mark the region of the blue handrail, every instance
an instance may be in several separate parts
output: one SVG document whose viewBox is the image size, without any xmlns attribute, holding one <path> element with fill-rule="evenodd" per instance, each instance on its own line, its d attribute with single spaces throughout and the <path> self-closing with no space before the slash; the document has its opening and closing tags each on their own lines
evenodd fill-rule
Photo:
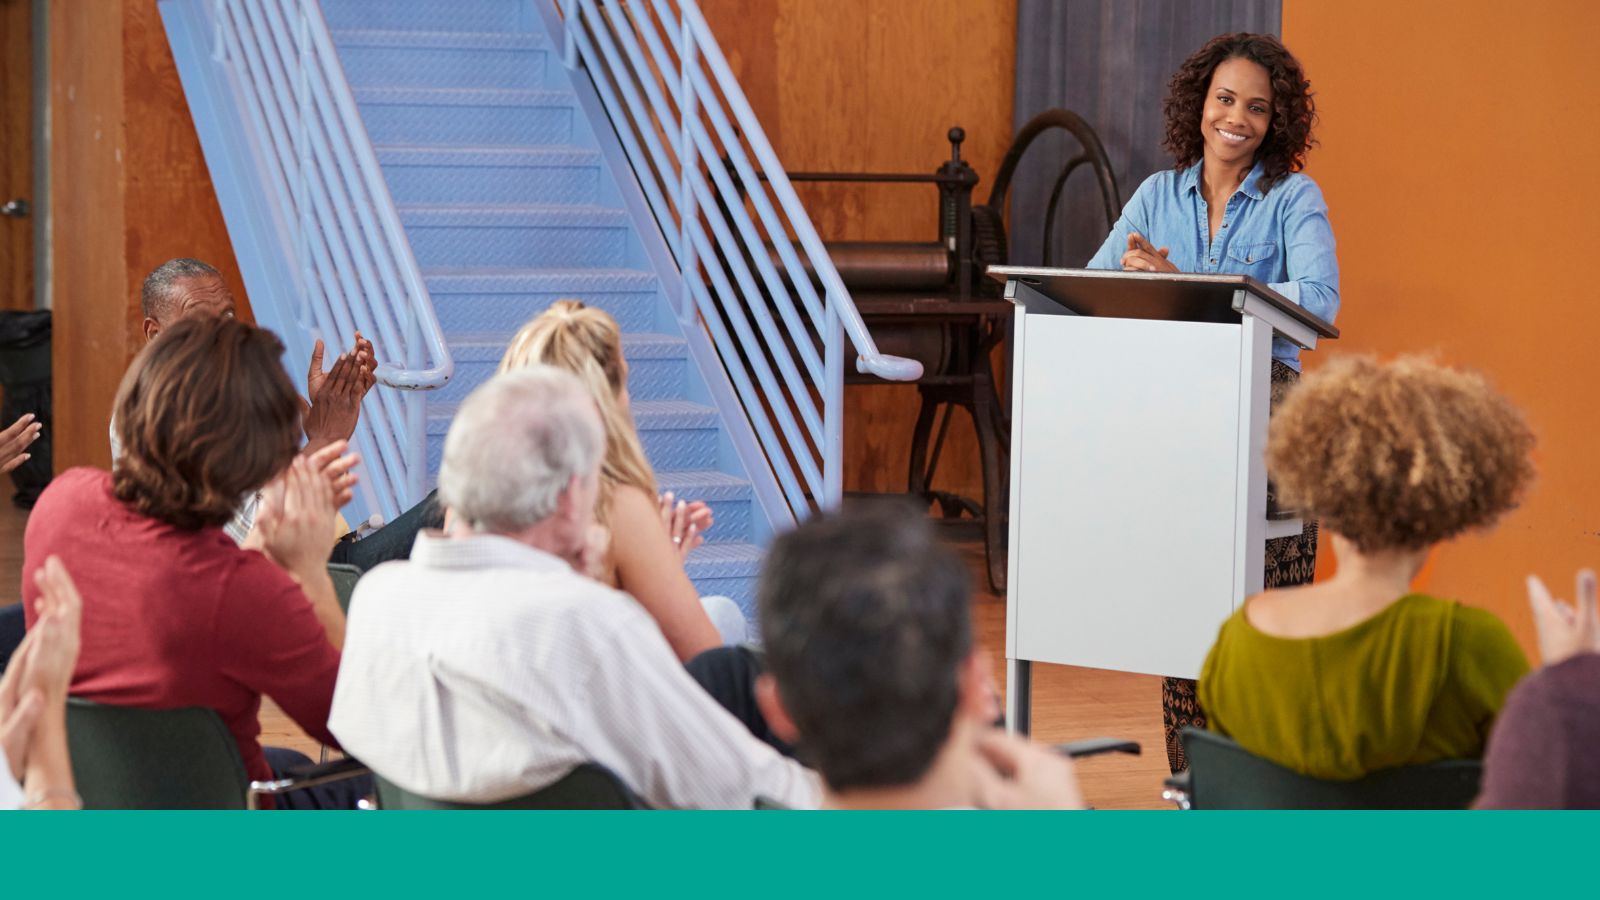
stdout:
<svg viewBox="0 0 1600 900">
<path fill-rule="evenodd" d="M 586 71 L 619 137 L 682 277 L 680 321 L 706 327 L 790 508 L 801 517 L 815 505 L 833 506 L 842 495 L 843 337 L 856 349 L 856 370 L 896 382 L 920 378 L 920 362 L 880 353 L 694 0 L 606 3 L 602 0 L 556 0 L 563 20 L 565 65 Z"/>
<path fill-rule="evenodd" d="M 265 175 L 262 185 L 284 256 L 295 273 L 294 322 L 324 340 L 333 351 L 352 345 L 357 329 L 372 337 L 383 360 L 376 373 L 379 383 L 399 391 L 379 391 L 364 407 L 356 442 L 364 457 L 363 495 L 369 506 L 392 518 L 421 498 L 426 482 L 426 419 L 421 392 L 441 387 L 453 376 L 454 364 L 432 306 L 431 297 L 411 249 L 317 0 L 212 0 L 213 61 L 231 71 L 231 81 L 246 112 L 247 133 Z"/>
</svg>

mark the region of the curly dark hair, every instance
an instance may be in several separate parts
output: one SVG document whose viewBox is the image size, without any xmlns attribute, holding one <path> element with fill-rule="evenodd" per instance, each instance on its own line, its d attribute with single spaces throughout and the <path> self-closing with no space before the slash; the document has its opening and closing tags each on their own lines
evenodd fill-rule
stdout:
<svg viewBox="0 0 1600 900">
<path fill-rule="evenodd" d="M 1535 438 L 1518 410 L 1476 373 L 1443 367 L 1423 358 L 1408 357 L 1381 364 L 1368 356 L 1334 358 L 1293 388 L 1270 420 L 1267 463 L 1280 495 L 1316 516 L 1326 528 L 1352 541 L 1363 552 L 1422 549 L 1470 529 L 1487 527 L 1517 505 L 1534 473 L 1530 457 Z"/>
<path fill-rule="evenodd" d="M 1263 165 L 1259 186 L 1264 193 L 1286 175 L 1304 169 L 1306 153 L 1317 143 L 1311 132 L 1316 120 L 1314 96 L 1300 64 L 1275 36 L 1241 32 L 1217 36 L 1186 60 L 1172 77 L 1164 107 L 1166 130 L 1164 146 L 1175 160 L 1176 168 L 1181 170 L 1201 162 L 1204 144 L 1201 134 L 1201 115 L 1215 70 L 1222 62 L 1235 58 L 1247 59 L 1262 66 L 1269 74 L 1273 91 L 1271 124 L 1255 158 Z"/>
<path fill-rule="evenodd" d="M 260 488 L 291 462 L 298 451 L 300 432 L 299 397 L 280 360 L 284 348 L 273 333 L 237 320 L 182 320 L 165 330 L 138 355 L 122 381 L 115 404 L 115 429 L 123 451 L 113 464 L 113 495 L 142 514 L 185 530 L 222 526 L 232 517 L 242 497 Z"/>
</svg>

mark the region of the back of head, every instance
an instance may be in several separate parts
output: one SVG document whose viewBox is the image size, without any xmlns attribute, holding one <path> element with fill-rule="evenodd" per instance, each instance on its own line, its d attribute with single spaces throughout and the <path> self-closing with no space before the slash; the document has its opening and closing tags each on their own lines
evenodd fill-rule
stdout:
<svg viewBox="0 0 1600 900">
<path fill-rule="evenodd" d="M 280 362 L 283 346 L 272 333 L 235 319 L 179 321 L 138 355 L 120 385 L 115 406 L 115 424 L 123 455 L 113 462 L 114 495 L 144 514 L 182 528 L 217 527 L 228 521 L 243 497 L 258 489 L 289 464 L 297 452 L 300 435 L 298 394 Z"/>
<path fill-rule="evenodd" d="M 643 452 L 634 423 L 620 401 L 627 380 L 627 367 L 622 353 L 620 329 L 611 315 L 575 300 L 560 300 L 523 326 L 509 344 L 497 371 L 502 373 L 541 363 L 573 373 L 586 387 L 605 424 L 606 450 L 602 468 L 602 493 L 600 515 L 604 522 L 611 489 L 617 485 L 631 485 L 653 496 L 657 490 L 654 474 Z"/>
<path fill-rule="evenodd" d="M 573 375 L 549 366 L 538 365 L 500 374 L 475 390 L 461 405 L 446 437 L 439 477 L 440 500 L 474 530 L 512 534 L 547 519 L 556 509 L 560 495 L 575 477 L 592 478 L 598 466 L 604 439 L 601 423 L 586 389 Z"/>
<path fill-rule="evenodd" d="M 1342 357 L 1329 362 L 1295 387 L 1271 420 L 1267 464 L 1281 494 L 1366 552 L 1422 549 L 1472 528 L 1490 525 L 1517 503 L 1533 472 L 1529 456 L 1534 440 L 1520 413 L 1479 375 L 1442 366 L 1414 357 L 1381 364 L 1369 357 Z"/>
<path fill-rule="evenodd" d="M 925 516 L 899 504 L 816 516 L 773 542 L 758 584 L 760 617 L 768 668 L 777 683 L 779 695 L 799 731 L 802 755 L 835 790 L 915 784 L 926 773 L 949 736 L 959 700 L 962 666 L 972 651 L 968 573 L 953 553 L 938 542 Z"/>
</svg>

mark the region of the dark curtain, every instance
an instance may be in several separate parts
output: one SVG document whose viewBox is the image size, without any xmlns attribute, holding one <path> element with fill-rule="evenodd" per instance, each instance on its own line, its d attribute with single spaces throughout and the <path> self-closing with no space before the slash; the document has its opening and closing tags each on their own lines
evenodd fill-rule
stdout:
<svg viewBox="0 0 1600 900">
<path fill-rule="evenodd" d="M 1124 203 L 1148 175 L 1171 164 L 1161 147 L 1163 128 L 1162 108 L 1167 82 L 1180 63 L 1214 35 L 1234 31 L 1281 33 L 1281 0 L 1019 0 L 1014 116 L 1017 129 L 1039 112 L 1059 106 L 1080 114 L 1095 130 L 1106 148 Z M 1080 151 L 1075 141 L 1063 131 L 1036 140 L 1018 169 L 1010 191 L 1010 263 L 1039 265 L 1043 260 L 1044 217 L 1052 185 L 1066 161 Z M 1101 244 L 1108 230 L 1100 195 L 1086 166 L 1072 174 L 1057 213 L 1051 262 L 1056 266 L 1081 267 Z"/>
</svg>

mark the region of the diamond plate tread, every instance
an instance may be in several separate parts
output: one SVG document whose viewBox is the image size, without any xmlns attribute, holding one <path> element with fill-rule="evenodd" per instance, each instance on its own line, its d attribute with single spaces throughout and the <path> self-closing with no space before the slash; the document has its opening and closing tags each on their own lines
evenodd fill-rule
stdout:
<svg viewBox="0 0 1600 900">
<path fill-rule="evenodd" d="M 685 400 L 650 400 L 635 402 L 631 406 L 636 425 L 640 432 L 679 430 L 709 430 L 718 428 L 720 424 L 716 409 Z M 427 409 L 427 435 L 441 435 L 446 434 L 459 404 L 429 402 Z"/>
<path fill-rule="evenodd" d="M 628 227 L 629 219 L 625 210 L 585 204 L 535 204 L 511 206 L 416 205 L 399 207 L 398 212 L 404 227 L 443 228 L 597 228 L 620 229 Z"/>
<path fill-rule="evenodd" d="M 659 489 L 664 492 L 670 491 L 680 498 L 688 500 L 702 500 L 708 502 L 742 500 L 751 497 L 751 484 L 742 477 L 714 470 L 671 470 L 656 472 Z"/>
<path fill-rule="evenodd" d="M 431 293 L 479 293 L 538 294 L 559 293 L 579 297 L 595 293 L 652 292 L 658 288 L 657 275 L 651 271 L 621 268 L 574 268 L 430 267 L 423 270 L 423 277 Z"/>
<path fill-rule="evenodd" d="M 451 0 L 447 2 L 396 2 L 392 0 L 321 0 L 322 11 L 331 30 L 368 29 L 445 31 L 450 30 L 519 32 L 522 19 L 519 0 Z"/>
<path fill-rule="evenodd" d="M 374 148 L 378 161 L 382 165 L 409 166 L 508 167 L 544 168 L 550 167 L 600 166 L 602 158 L 599 152 L 578 146 L 558 145 L 534 147 L 387 145 Z"/>
<path fill-rule="evenodd" d="M 687 351 L 687 341 L 677 336 L 634 333 L 625 333 L 621 336 L 624 358 L 629 361 L 652 359 L 685 359 Z M 451 355 L 458 363 L 487 362 L 498 363 L 506 348 L 508 337 L 500 334 L 465 334 L 449 337 Z"/>
<path fill-rule="evenodd" d="M 550 45 L 542 32 L 509 32 L 390 29 L 343 29 L 331 31 L 336 47 L 386 47 L 499 50 L 550 50 Z"/>
<path fill-rule="evenodd" d="M 691 579 L 698 583 L 703 579 L 753 577 L 758 574 L 764 555 L 763 548 L 747 543 L 730 543 L 716 544 L 708 543 L 691 552 L 685 564 L 685 568 Z"/>
<path fill-rule="evenodd" d="M 534 108 L 553 107 L 569 109 L 576 103 L 575 95 L 569 91 L 530 89 L 481 88 L 433 88 L 369 86 L 352 88 L 357 105 L 394 106 L 492 107 L 525 107 Z"/>
</svg>

